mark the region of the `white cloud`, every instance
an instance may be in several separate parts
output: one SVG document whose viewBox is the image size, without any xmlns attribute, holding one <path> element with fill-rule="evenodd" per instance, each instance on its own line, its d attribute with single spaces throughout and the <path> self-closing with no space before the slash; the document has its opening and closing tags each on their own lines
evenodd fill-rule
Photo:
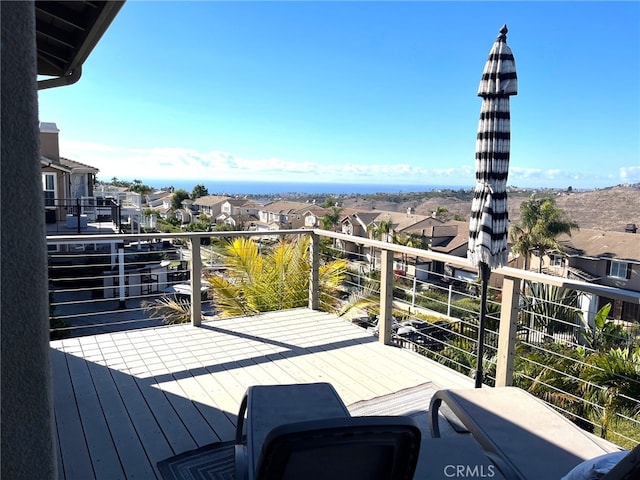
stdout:
<svg viewBox="0 0 640 480">
<path fill-rule="evenodd" d="M 640 182 L 640 166 L 632 166 L 628 167 L 620 167 L 619 173 L 621 180 L 625 183 L 635 183 Z"/>
<path fill-rule="evenodd" d="M 115 177 L 126 179 L 137 178 L 149 183 L 154 180 L 223 180 L 330 182 L 398 184 L 457 185 L 472 187 L 474 182 L 474 167 L 468 164 L 455 167 L 443 167 L 440 161 L 437 168 L 403 163 L 372 164 L 316 162 L 307 161 L 297 162 L 274 157 L 256 158 L 239 157 L 230 152 L 215 150 L 204 152 L 186 148 L 141 148 L 129 149 L 108 145 L 85 142 L 66 142 L 61 139 L 61 155 L 100 168 L 99 179 L 106 180 Z M 620 168 L 619 176 L 571 171 L 512 166 L 509 173 L 509 181 L 511 185 L 538 187 L 566 186 L 569 182 L 575 186 L 581 185 L 586 187 L 605 186 L 602 180 L 608 180 L 608 184 L 640 181 L 640 166 Z"/>
</svg>

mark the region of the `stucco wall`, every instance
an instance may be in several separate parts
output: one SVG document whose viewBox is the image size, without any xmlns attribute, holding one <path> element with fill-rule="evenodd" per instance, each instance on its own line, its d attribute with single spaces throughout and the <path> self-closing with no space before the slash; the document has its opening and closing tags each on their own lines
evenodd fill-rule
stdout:
<svg viewBox="0 0 640 480">
<path fill-rule="evenodd" d="M 33 1 L 4 2 L 0 5 L 2 54 L 1 59 L 1 187 L 1 293 L 2 297 L 1 336 L 1 477 L 8 479 L 57 479 L 54 436 L 49 349 L 47 280 L 44 211 L 38 137 L 39 133 L 37 100 L 35 38 L 35 15 Z"/>
</svg>

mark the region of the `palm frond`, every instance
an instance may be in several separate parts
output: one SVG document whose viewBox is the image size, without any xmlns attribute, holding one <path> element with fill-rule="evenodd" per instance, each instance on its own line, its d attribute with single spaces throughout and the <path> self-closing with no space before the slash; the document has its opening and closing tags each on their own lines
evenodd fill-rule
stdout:
<svg viewBox="0 0 640 480">
<path fill-rule="evenodd" d="M 150 301 L 143 301 L 141 305 L 144 311 L 151 314 L 151 318 L 161 318 L 165 324 L 174 324 L 187 323 L 191 321 L 191 305 L 189 300 L 169 297 L 163 297 Z"/>
</svg>

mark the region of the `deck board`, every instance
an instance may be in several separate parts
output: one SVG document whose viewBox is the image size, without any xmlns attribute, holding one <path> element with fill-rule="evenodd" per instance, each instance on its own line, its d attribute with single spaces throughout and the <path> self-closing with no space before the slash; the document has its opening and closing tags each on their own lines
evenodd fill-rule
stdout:
<svg viewBox="0 0 640 480">
<path fill-rule="evenodd" d="M 228 441 L 234 437 L 236 416 L 242 396 L 249 385 L 304 383 L 325 381 L 332 384 L 347 405 L 432 381 L 438 386 L 472 386 L 472 381 L 413 352 L 381 344 L 366 331 L 330 314 L 303 309 L 294 309 L 255 316 L 206 322 L 199 329 L 188 325 L 175 325 L 52 341 L 53 377 L 57 429 L 63 468 L 59 477 L 69 479 L 160 478 L 155 462 L 170 456 L 217 441 Z"/>
<path fill-rule="evenodd" d="M 142 443 L 129 416 L 125 402 L 129 402 L 129 398 L 123 398 L 118 390 L 111 371 L 93 363 L 89 365 L 94 383 L 99 394 L 102 411 L 109 426 L 110 435 L 116 447 L 119 459 L 125 474 L 125 478 L 157 478 L 156 474 L 147 457 L 146 448 Z M 115 371 L 114 376 L 123 374 Z M 67 476 L 67 480 L 77 478 Z M 56 378 L 54 373 L 54 383 Z"/>
<path fill-rule="evenodd" d="M 65 478 L 83 478 L 90 479 L 94 478 L 93 468 L 86 442 L 69 371 L 65 355 L 52 355 L 52 371 L 56 373 L 58 381 L 54 383 L 53 395 L 56 425 L 59 435 L 58 439 L 60 452 L 63 462 L 59 467 Z"/>
<path fill-rule="evenodd" d="M 75 360 L 68 363 L 69 371 L 72 381 L 78 409 L 87 446 L 97 478 L 110 478 L 117 479 L 124 478 L 124 473 L 120 465 L 115 445 L 110 437 L 108 425 L 101 408 L 97 392 L 87 363 Z"/>
<path fill-rule="evenodd" d="M 174 454 L 154 416 L 144 398 L 133 376 L 132 375 L 115 375 L 114 380 L 122 398 L 126 400 L 126 408 L 132 424 L 140 440 L 144 446 L 145 453 L 153 469 L 157 469 L 155 463 Z"/>
<path fill-rule="evenodd" d="M 142 379 L 133 377 L 147 404 L 166 439 L 172 452 L 179 452 L 196 448 L 197 444 L 185 425 L 181 417 L 184 412 L 177 413 L 174 407 L 168 400 L 163 391 L 154 387 L 148 388 L 147 384 L 150 379 Z M 199 417 L 198 422 L 202 423 L 203 419 Z M 188 402 L 190 406 L 192 402 Z"/>
</svg>

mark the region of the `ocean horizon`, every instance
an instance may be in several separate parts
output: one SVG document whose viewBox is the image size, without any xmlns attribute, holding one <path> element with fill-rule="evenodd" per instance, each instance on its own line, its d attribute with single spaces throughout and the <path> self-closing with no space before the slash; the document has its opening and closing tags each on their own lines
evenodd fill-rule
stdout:
<svg viewBox="0 0 640 480">
<path fill-rule="evenodd" d="M 175 189 L 183 189 L 190 193 L 196 185 L 200 184 L 205 186 L 210 195 L 224 194 L 229 195 L 266 195 L 289 194 L 327 194 L 339 195 L 384 193 L 388 194 L 399 193 L 424 192 L 443 190 L 468 190 L 474 188 L 470 186 L 434 185 L 361 184 L 357 183 L 297 182 L 281 182 L 198 180 L 159 180 L 159 181 L 148 182 L 156 188 L 161 188 L 171 186 Z"/>
</svg>

